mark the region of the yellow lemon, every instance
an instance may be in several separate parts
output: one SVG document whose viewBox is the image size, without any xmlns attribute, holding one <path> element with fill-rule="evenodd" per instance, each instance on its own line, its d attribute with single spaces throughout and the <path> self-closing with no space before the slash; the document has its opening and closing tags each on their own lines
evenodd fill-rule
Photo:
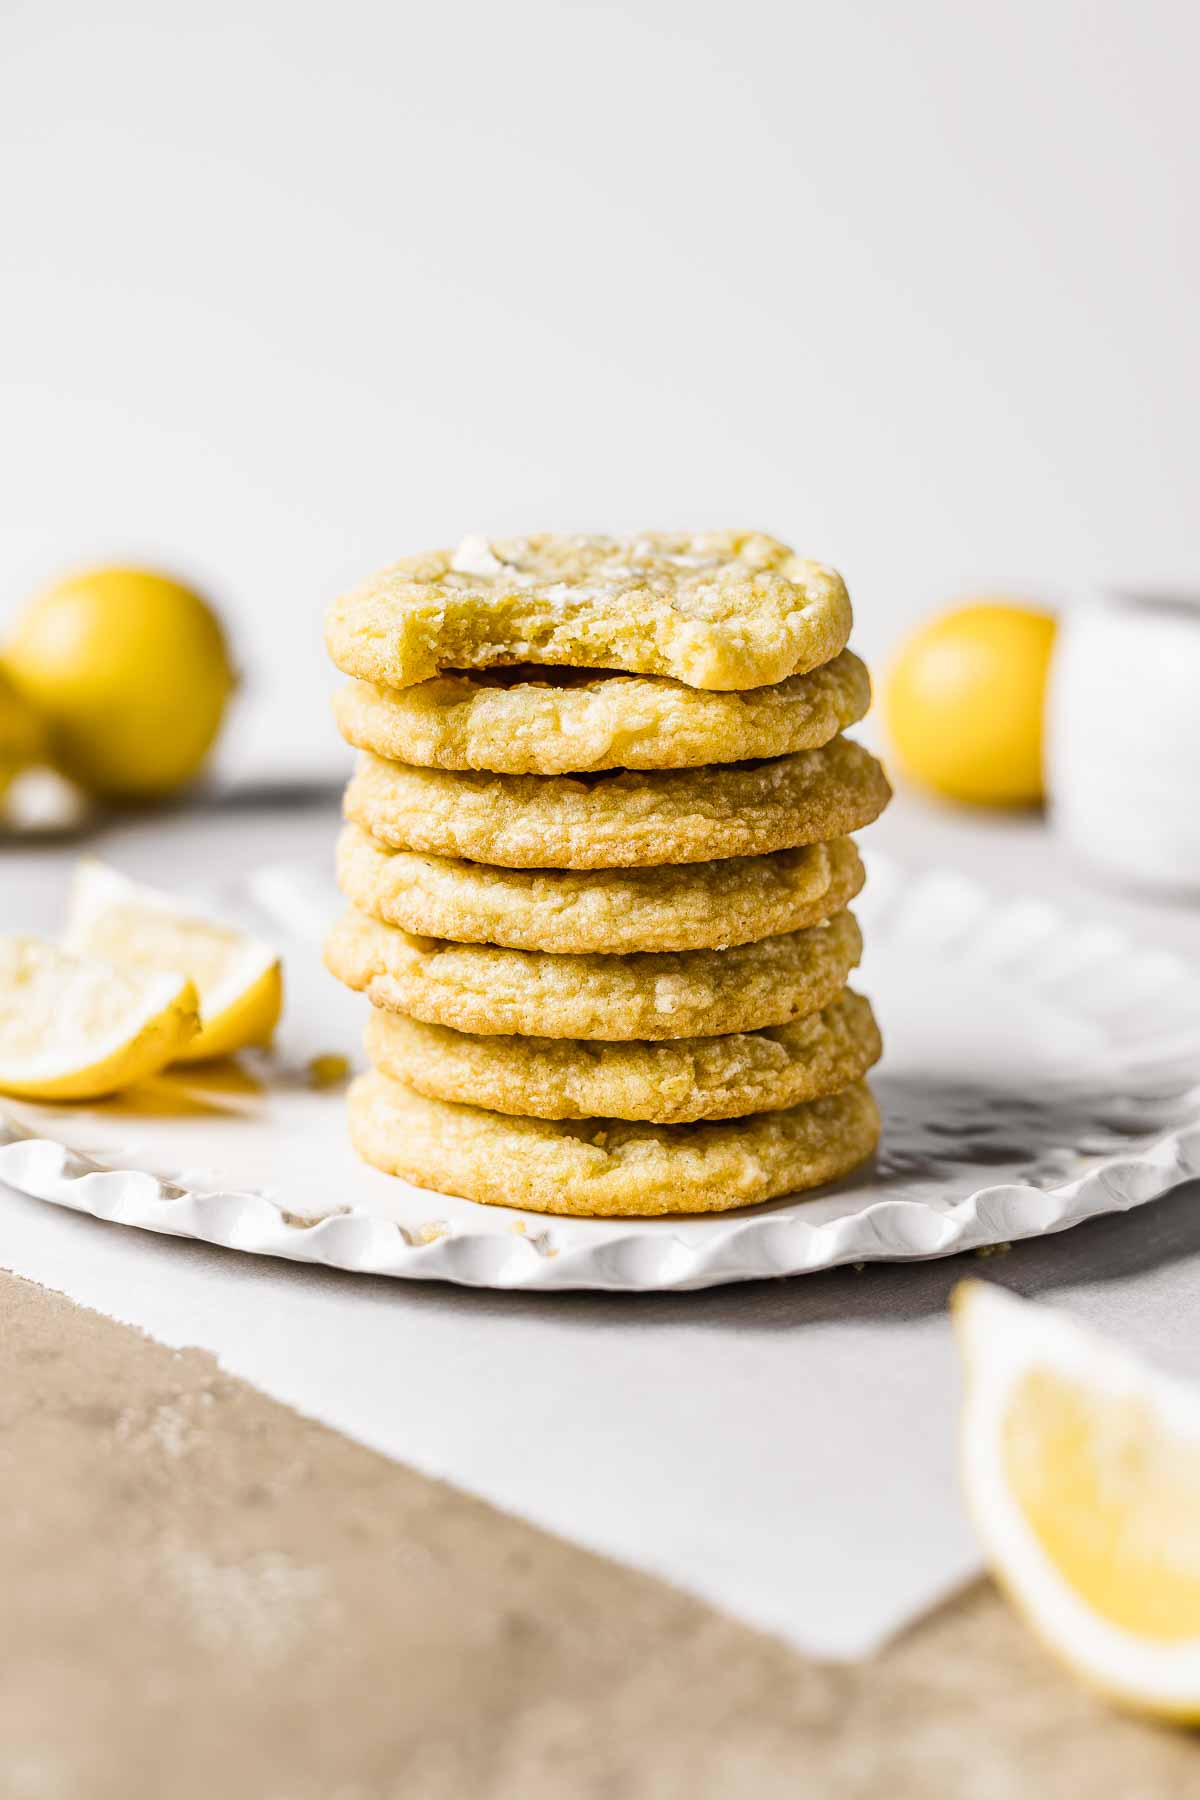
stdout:
<svg viewBox="0 0 1200 1800">
<path fill-rule="evenodd" d="M 179 971 L 192 981 L 198 994 L 201 1028 L 181 1049 L 177 1060 L 191 1062 L 227 1056 L 242 1048 L 268 1045 L 281 1013 L 283 998 L 282 962 L 274 949 L 238 929 L 194 916 L 173 897 L 135 882 L 97 861 L 88 860 L 79 865 L 72 888 L 65 941 L 71 951 L 99 958 L 120 968 L 143 973 Z"/>
<path fill-rule="evenodd" d="M 949 799 L 992 805 L 1031 804 L 1043 798 L 1043 718 L 1047 677 L 1056 628 L 1052 615 L 1024 606 L 995 601 L 968 604 L 934 618 L 908 638 L 889 670 L 885 685 L 886 722 L 897 760 L 909 778 Z"/>
<path fill-rule="evenodd" d="M 45 731 L 41 721 L 0 665 L 0 796 L 4 793 L 12 777 L 22 769 L 38 761 L 46 752 Z"/>
<path fill-rule="evenodd" d="M 197 773 L 216 736 L 234 680 L 225 640 L 215 613 L 197 593 L 164 576 L 142 570 L 112 567 L 78 573 L 33 599 L 20 616 L 6 648 L 5 661 L 14 682 L 49 724 L 54 760 L 63 772 L 94 793 L 112 798 L 147 799 L 170 794 Z"/>
<path fill-rule="evenodd" d="M 1052 1309 L 1028 1304 L 989 1284 L 968 1281 L 955 1290 L 953 1311 L 967 1376 L 963 1420 L 963 1468 L 966 1497 L 988 1562 L 1046 1644 L 1089 1683 L 1124 1704 L 1164 1717 L 1200 1722 L 1200 1393 L 1155 1371 Z"/>
<path fill-rule="evenodd" d="M 0 937 L 0 1092 L 43 1101 L 94 1099 L 109 1095 L 157 1073 L 178 1056 L 199 1028 L 195 987 L 182 975 L 131 973 L 69 952 L 33 936 Z"/>
</svg>

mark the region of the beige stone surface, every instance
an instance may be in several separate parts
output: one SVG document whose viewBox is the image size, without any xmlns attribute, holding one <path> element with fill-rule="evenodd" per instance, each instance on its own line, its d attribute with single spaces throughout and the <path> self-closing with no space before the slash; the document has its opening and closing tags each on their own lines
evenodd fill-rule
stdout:
<svg viewBox="0 0 1200 1800">
<path fill-rule="evenodd" d="M 1026 1800 L 1087 1794 L 1090 1800 L 1163 1800 L 1200 1784 L 1197 1740 L 1115 1715 L 1059 1672 L 985 1583 L 922 1623 L 877 1660 L 849 1668 L 816 1664 L 652 1579 L 588 1554 L 364 1449 L 262 1397 L 198 1351 L 174 1352 L 15 1277 L 0 1274 L 0 1459 L 5 1507 L 0 1544 L 0 1791 L 7 1800 L 561 1800 L 817 1800 Z"/>
</svg>

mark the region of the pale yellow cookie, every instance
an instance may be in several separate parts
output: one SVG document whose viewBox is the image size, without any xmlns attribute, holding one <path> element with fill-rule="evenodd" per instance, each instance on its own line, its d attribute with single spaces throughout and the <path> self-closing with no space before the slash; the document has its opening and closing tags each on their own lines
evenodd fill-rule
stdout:
<svg viewBox="0 0 1200 1800">
<path fill-rule="evenodd" d="M 375 1005 L 458 1030 L 483 1034 L 632 1041 L 716 1035 L 779 1025 L 822 1008 L 842 988 L 861 955 L 861 934 L 852 914 L 844 910 L 825 924 L 728 949 L 620 956 L 549 954 L 420 938 L 351 910 L 335 927 L 326 943 L 325 962 L 332 973 L 353 989 L 366 992 Z"/>
<path fill-rule="evenodd" d="M 598 869 L 655 866 L 763 854 L 838 837 L 867 825 L 885 808 L 891 791 L 879 762 L 861 745 L 840 736 L 823 747 L 767 761 L 675 771 L 617 772 L 587 776 L 508 776 L 414 768 L 364 754 L 344 797 L 346 817 L 389 846 L 512 868 Z"/>
<path fill-rule="evenodd" d="M 785 1108 L 843 1090 L 866 1073 L 881 1054 L 881 1039 L 868 1001 L 846 989 L 824 1009 L 792 1023 L 758 1032 L 650 1043 L 469 1035 L 375 1009 L 367 1025 L 366 1050 L 374 1066 L 425 1096 L 511 1114 L 557 1119 L 606 1117 L 669 1124 L 734 1117 Z"/>
<path fill-rule="evenodd" d="M 391 760 L 424 767 L 545 775 L 613 769 L 669 769 L 774 757 L 821 745 L 865 716 L 870 704 L 870 680 L 864 664 L 848 649 L 826 665 L 773 685 L 734 692 L 702 691 L 668 679 L 615 673 L 596 675 L 585 670 L 521 668 L 444 674 L 399 691 L 361 682 L 351 682 L 335 696 L 335 713 L 341 733 L 352 745 Z"/>
<path fill-rule="evenodd" d="M 507 869 L 415 852 L 389 850 L 356 825 L 346 826 L 338 847 L 338 879 L 342 890 L 359 910 L 418 935 L 556 953 L 622 953 L 706 948 L 739 944 L 807 927 L 844 908 L 860 890 L 864 876 L 858 853 L 848 838 L 757 857 L 627 870 L 572 871 Z"/>
<path fill-rule="evenodd" d="M 581 1216 L 646 1216 L 727 1211 L 815 1187 L 844 1175 L 868 1158 L 878 1142 L 880 1122 L 874 1099 L 863 1081 L 837 1095 L 730 1122 L 664 1126 L 602 1119 L 579 1122 L 518 1118 L 424 1097 L 376 1070 L 353 1083 L 349 1101 L 351 1139 L 365 1160 L 420 1187 L 486 1204 Z"/>
<path fill-rule="evenodd" d="M 652 532 L 624 539 L 546 534 L 507 540 L 466 539 L 457 549 L 406 558 L 333 605 L 325 638 L 332 661 L 353 677 L 402 689 L 441 672 L 526 663 L 607 669 L 670 677 L 695 688 L 728 690 L 762 687 L 829 662 L 845 645 L 851 628 L 851 607 L 840 575 L 760 533 L 721 532 L 697 535 Z"/>
</svg>

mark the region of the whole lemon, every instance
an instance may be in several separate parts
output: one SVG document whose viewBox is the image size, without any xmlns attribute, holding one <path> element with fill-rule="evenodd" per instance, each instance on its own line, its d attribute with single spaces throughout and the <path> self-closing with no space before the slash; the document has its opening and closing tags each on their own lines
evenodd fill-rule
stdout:
<svg viewBox="0 0 1200 1800">
<path fill-rule="evenodd" d="M 6 790 L 13 776 L 22 769 L 39 760 L 46 752 L 45 732 L 42 722 L 0 665 L 0 796 Z"/>
<path fill-rule="evenodd" d="M 197 773 L 216 737 L 234 680 L 225 638 L 214 611 L 198 593 L 163 575 L 134 568 L 106 567 L 75 574 L 33 599 L 18 619 L 4 655 L 14 683 L 48 723 L 54 763 L 93 794 L 114 798 L 147 799 L 169 795 Z"/>
<path fill-rule="evenodd" d="M 1043 719 L 1047 677 L 1055 633 L 1055 618 L 1043 610 L 1000 600 L 987 600 L 960 606 L 931 620 L 907 639 L 887 674 L 885 686 L 886 723 L 899 766 L 913 781 L 953 800 L 1000 806 L 1037 803 L 1043 796 Z"/>
</svg>

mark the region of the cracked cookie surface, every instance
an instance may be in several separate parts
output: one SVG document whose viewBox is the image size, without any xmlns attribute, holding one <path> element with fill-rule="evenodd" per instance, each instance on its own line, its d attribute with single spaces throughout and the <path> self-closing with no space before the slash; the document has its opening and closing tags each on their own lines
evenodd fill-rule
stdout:
<svg viewBox="0 0 1200 1800">
<path fill-rule="evenodd" d="M 350 744 L 390 760 L 424 767 L 546 775 L 614 769 L 670 769 L 774 757 L 822 745 L 863 718 L 870 706 L 870 681 L 864 663 L 848 649 L 824 666 L 773 685 L 737 692 L 707 692 L 664 678 L 564 669 L 523 668 L 445 673 L 399 691 L 356 681 L 338 691 L 333 706 L 340 731 Z"/>
<path fill-rule="evenodd" d="M 836 1095 L 740 1120 L 669 1126 L 612 1120 L 564 1121 L 513 1117 L 422 1096 L 377 1070 L 354 1082 L 349 1099 L 351 1142 L 368 1163 L 419 1186 L 483 1203 L 580 1216 L 650 1216 L 727 1211 L 818 1186 L 847 1173 L 871 1155 L 879 1136 L 879 1113 L 865 1081 Z"/>
<path fill-rule="evenodd" d="M 837 571 L 798 556 L 787 546 L 763 534 L 728 531 L 698 534 L 652 532 L 624 538 L 551 534 L 512 539 L 467 538 L 456 548 L 406 558 L 334 603 L 327 620 L 326 645 L 335 665 L 356 678 L 402 689 L 442 672 L 526 663 L 616 670 L 668 677 L 697 688 L 726 691 L 771 685 L 832 660 L 846 645 L 852 620 L 849 596 Z"/>
<path fill-rule="evenodd" d="M 843 910 L 824 924 L 728 949 L 625 955 L 556 955 L 417 937 L 352 910 L 333 928 L 324 948 L 327 968 L 350 988 L 366 992 L 374 1005 L 457 1030 L 481 1034 L 636 1041 L 719 1035 L 780 1025 L 820 1009 L 842 988 L 861 955 L 861 934 L 852 913 Z"/>
<path fill-rule="evenodd" d="M 412 851 L 389 850 L 356 825 L 346 826 L 338 846 L 338 885 L 359 910 L 417 935 L 528 950 L 613 954 L 732 946 L 807 927 L 839 912 L 860 890 L 865 875 L 855 846 L 846 838 L 763 856 L 625 870 L 508 869 Z"/>
<path fill-rule="evenodd" d="M 880 763 L 855 741 L 838 736 L 825 746 L 766 761 L 671 771 L 623 771 L 589 776 L 510 776 L 416 768 L 364 754 L 345 796 L 345 817 L 387 845 L 510 868 L 594 869 L 657 866 L 763 854 L 840 837 L 875 820 L 892 794 Z"/>
<path fill-rule="evenodd" d="M 843 1090 L 864 1075 L 881 1054 L 881 1040 L 868 1000 L 846 989 L 824 1009 L 790 1024 L 757 1032 L 653 1043 L 469 1035 L 375 1009 L 367 1025 L 366 1052 L 374 1066 L 425 1096 L 513 1115 L 557 1119 L 614 1118 L 672 1124 L 735 1117 L 785 1108 Z"/>
</svg>

